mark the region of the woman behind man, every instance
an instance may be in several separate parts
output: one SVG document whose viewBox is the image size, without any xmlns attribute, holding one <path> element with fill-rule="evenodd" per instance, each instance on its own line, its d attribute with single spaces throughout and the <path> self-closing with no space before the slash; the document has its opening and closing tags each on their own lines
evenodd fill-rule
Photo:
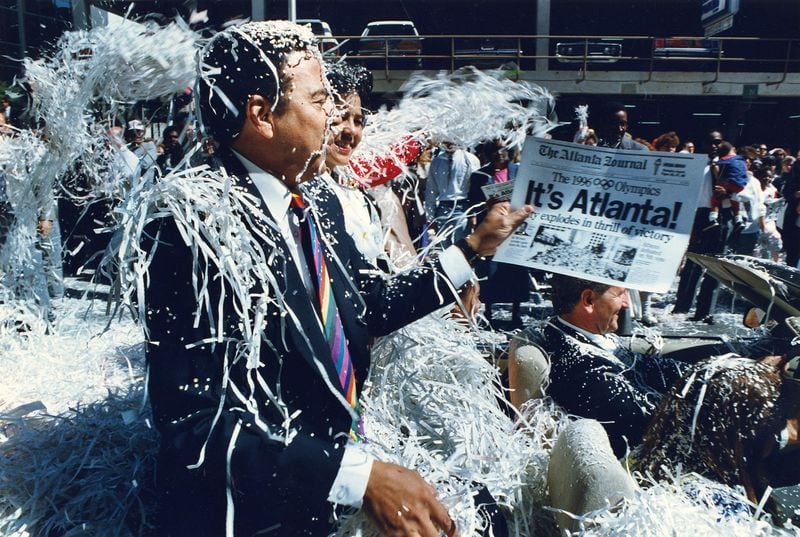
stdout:
<svg viewBox="0 0 800 537">
<path fill-rule="evenodd" d="M 387 183 L 402 172 L 398 167 L 389 165 L 377 165 L 352 157 L 361 142 L 368 115 L 366 110 L 372 89 L 372 74 L 362 66 L 341 61 L 326 66 L 326 76 L 337 96 L 338 116 L 334 119 L 326 147 L 325 159 L 327 168 L 340 187 L 336 192 L 347 216 L 345 220 L 348 232 L 364 255 L 374 263 L 386 251 L 395 264 L 405 265 L 414 262 L 416 252 L 409 234 L 402 206 Z M 410 159 L 417 156 L 417 152 L 403 150 L 395 154 L 401 160 Z M 381 170 L 385 176 L 375 176 L 376 169 Z"/>
</svg>

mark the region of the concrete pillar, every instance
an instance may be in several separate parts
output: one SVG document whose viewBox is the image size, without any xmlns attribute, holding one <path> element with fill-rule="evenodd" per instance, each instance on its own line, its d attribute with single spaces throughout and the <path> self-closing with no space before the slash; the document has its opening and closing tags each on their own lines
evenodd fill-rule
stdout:
<svg viewBox="0 0 800 537">
<path fill-rule="evenodd" d="M 266 0 L 251 0 L 251 21 L 262 21 L 266 19 Z"/>
<path fill-rule="evenodd" d="M 17 0 L 17 15 L 18 33 L 20 52 L 20 57 L 26 57 L 27 55 L 26 51 L 27 47 L 26 39 L 25 20 L 25 0 Z"/>
<path fill-rule="evenodd" d="M 71 0 L 73 23 L 73 30 L 89 30 L 91 25 L 89 0 Z"/>
<path fill-rule="evenodd" d="M 550 14 L 551 0 L 537 0 L 536 27 L 536 34 L 539 36 L 545 36 L 550 35 Z M 549 38 L 543 37 L 536 38 L 536 56 L 545 56 L 549 55 Z M 549 60 L 545 58 L 540 58 L 536 60 L 536 72 L 545 72 L 549 70 Z"/>
</svg>

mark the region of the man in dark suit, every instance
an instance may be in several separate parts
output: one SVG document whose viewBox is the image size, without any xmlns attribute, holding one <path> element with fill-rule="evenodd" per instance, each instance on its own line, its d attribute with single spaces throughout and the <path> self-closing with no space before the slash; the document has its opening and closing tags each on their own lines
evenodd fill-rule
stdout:
<svg viewBox="0 0 800 537">
<path fill-rule="evenodd" d="M 522 337 L 540 345 L 549 355 L 551 364 L 548 394 L 570 414 L 598 420 L 606 428 L 612 448 L 618 457 L 624 456 L 628 444 L 632 447 L 638 444 L 662 396 L 689 366 L 666 357 L 637 355 L 626 348 L 615 333 L 620 312 L 628 307 L 628 294 L 625 288 L 555 274 L 552 280 L 552 298 L 555 315 L 541 331 L 529 328 Z"/>
<path fill-rule="evenodd" d="M 280 20 L 233 27 L 215 36 L 202 52 L 196 94 L 205 131 L 220 142 L 221 182 L 231 179 L 219 204 L 208 208 L 202 229 L 187 234 L 178 215 L 156 220 L 148 229 L 152 252 L 147 293 L 149 388 L 156 425 L 161 435 L 158 475 L 162 509 L 160 535 L 325 535 L 333 529 L 331 518 L 336 504 L 361 508 L 384 535 L 455 535 L 455 526 L 430 485 L 412 470 L 370 458 L 359 441 L 359 410 L 350 397 L 360 390 L 369 366 L 369 338 L 392 331 L 452 301 L 452 293 L 469 279 L 470 265 L 480 255 L 489 255 L 533 209 L 528 206 L 512 212 L 507 204 L 498 204 L 478 229 L 429 264 L 387 281 L 365 262 L 345 230 L 342 210 L 326 179 L 319 176 L 333 103 L 313 36 L 307 29 Z M 251 263 L 224 240 L 247 234 L 244 244 L 260 263 Z M 229 226 L 213 210 L 235 216 L 239 225 Z M 338 329 L 327 324 L 332 318 L 339 322 Z M 241 282 L 250 284 L 243 295 Z"/>
<path fill-rule="evenodd" d="M 629 126 L 628 115 L 627 111 L 624 106 L 618 103 L 609 103 L 606 107 L 607 113 L 603 120 L 604 122 L 603 131 L 605 135 L 598 145 L 617 149 L 645 151 L 649 149 L 644 145 L 634 140 L 628 130 Z"/>
</svg>

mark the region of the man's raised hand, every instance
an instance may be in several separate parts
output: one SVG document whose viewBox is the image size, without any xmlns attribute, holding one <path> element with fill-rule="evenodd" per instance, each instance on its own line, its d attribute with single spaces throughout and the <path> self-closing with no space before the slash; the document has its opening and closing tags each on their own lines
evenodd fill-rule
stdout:
<svg viewBox="0 0 800 537">
<path fill-rule="evenodd" d="M 480 225 L 466 239 L 470 247 L 481 256 L 488 256 L 493 255 L 498 247 L 535 209 L 530 205 L 524 205 L 516 210 L 512 210 L 509 202 L 501 202 L 493 205 Z"/>
</svg>

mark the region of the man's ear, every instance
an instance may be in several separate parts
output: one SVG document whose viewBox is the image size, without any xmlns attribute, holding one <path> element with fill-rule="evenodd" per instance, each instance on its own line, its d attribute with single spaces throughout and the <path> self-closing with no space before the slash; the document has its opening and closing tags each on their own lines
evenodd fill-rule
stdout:
<svg viewBox="0 0 800 537">
<path fill-rule="evenodd" d="M 581 305 L 587 308 L 592 307 L 594 298 L 592 289 L 587 288 L 583 289 L 580 295 L 580 301 Z"/>
<path fill-rule="evenodd" d="M 271 110 L 271 102 L 259 94 L 252 94 L 246 104 L 245 115 L 245 122 L 248 127 L 263 137 L 270 138 L 274 137 L 274 114 Z"/>
</svg>

